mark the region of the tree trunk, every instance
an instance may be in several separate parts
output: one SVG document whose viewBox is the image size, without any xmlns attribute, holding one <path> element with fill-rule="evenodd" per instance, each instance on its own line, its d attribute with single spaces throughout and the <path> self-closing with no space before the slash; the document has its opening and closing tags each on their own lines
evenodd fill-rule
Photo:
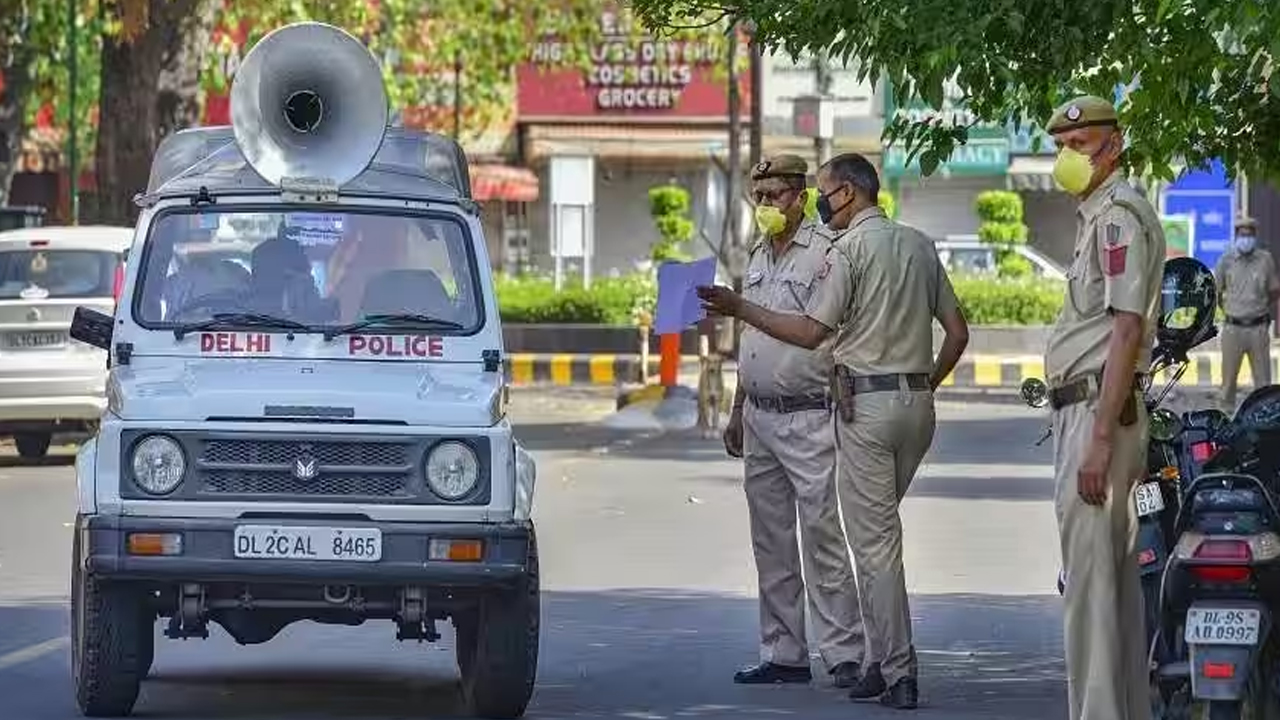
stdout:
<svg viewBox="0 0 1280 720">
<path fill-rule="evenodd" d="M 198 123 L 199 101 L 199 73 L 209 47 L 217 5 L 214 0 L 149 0 L 147 26 L 130 39 L 120 35 L 104 37 L 101 65 L 100 124 L 95 155 L 97 184 L 96 222 L 132 226 L 139 211 L 132 198 L 146 189 L 153 154 L 164 136 Z"/>
<path fill-rule="evenodd" d="M 29 71 L 31 59 L 24 50 L 24 46 L 19 44 L 9 53 L 0 55 L 0 59 L 9 60 L 8 64 L 0 65 L 0 74 L 3 78 L 3 89 L 0 93 L 0 206 L 7 204 L 12 180 L 17 168 L 22 138 L 27 130 L 24 120 L 25 106 L 30 82 Z"/>
</svg>

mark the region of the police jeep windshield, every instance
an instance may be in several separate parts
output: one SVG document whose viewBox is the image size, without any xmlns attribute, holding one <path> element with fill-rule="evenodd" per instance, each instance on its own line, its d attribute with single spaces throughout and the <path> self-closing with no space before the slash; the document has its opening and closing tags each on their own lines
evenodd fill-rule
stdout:
<svg viewBox="0 0 1280 720">
<path fill-rule="evenodd" d="M 395 216 L 353 211 L 298 212 L 173 212 L 160 216 L 153 224 L 144 255 L 142 274 L 134 300 L 134 317 L 143 328 L 175 330 L 177 334 L 198 329 L 240 327 L 322 333 L 330 338 L 339 333 L 392 326 L 399 332 L 429 332 L 434 335 L 471 334 L 481 322 L 474 256 L 465 226 L 449 216 Z"/>
</svg>

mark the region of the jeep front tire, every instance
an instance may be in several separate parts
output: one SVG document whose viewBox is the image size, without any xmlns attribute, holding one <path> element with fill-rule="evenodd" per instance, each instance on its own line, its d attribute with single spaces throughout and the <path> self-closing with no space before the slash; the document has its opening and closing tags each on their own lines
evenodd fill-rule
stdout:
<svg viewBox="0 0 1280 720">
<path fill-rule="evenodd" d="M 523 715 L 533 692 L 537 669 L 540 634 L 540 587 L 536 539 L 531 528 L 525 575 L 513 590 L 492 591 L 481 598 L 478 608 L 455 616 L 457 662 L 461 672 L 463 698 L 470 713 L 476 717 L 499 720 L 518 718 Z"/>
<path fill-rule="evenodd" d="M 83 715 L 90 717 L 122 717 L 131 714 L 139 693 L 141 681 L 149 671 L 154 647 L 154 617 L 144 594 L 127 584 L 104 582 L 83 571 L 80 566 L 79 537 L 77 532 L 74 555 L 71 613 L 72 671 L 77 703 Z"/>
</svg>

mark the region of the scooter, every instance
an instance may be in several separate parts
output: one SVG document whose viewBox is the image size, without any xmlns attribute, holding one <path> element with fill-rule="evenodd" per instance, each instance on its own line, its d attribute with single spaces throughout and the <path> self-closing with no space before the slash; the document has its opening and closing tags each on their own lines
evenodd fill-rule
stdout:
<svg viewBox="0 0 1280 720">
<path fill-rule="evenodd" d="M 1280 601 L 1280 517 L 1276 499 L 1280 473 L 1280 386 L 1272 385 L 1253 391 L 1229 423 L 1215 427 L 1202 474 L 1189 486 L 1175 525 L 1177 542 L 1164 574 L 1160 599 L 1160 642 L 1170 650 L 1170 659 L 1158 665 L 1153 677 L 1158 719 L 1171 720 L 1189 718 L 1195 706 L 1203 706 L 1211 720 L 1280 720 L 1280 693 L 1276 684 L 1280 667 L 1280 640 L 1273 631 L 1273 610 Z"/>
</svg>

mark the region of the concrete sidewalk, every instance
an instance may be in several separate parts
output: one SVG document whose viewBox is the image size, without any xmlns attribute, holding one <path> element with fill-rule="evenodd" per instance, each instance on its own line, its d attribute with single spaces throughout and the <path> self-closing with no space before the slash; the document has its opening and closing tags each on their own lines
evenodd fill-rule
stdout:
<svg viewBox="0 0 1280 720">
<path fill-rule="evenodd" d="M 641 384 L 646 378 L 641 376 L 640 355 L 582 354 L 512 354 L 505 360 L 506 372 L 513 385 L 522 386 L 537 385 L 596 385 L 617 386 Z M 944 388 L 968 388 L 982 390 L 1016 390 L 1024 379 L 1030 377 L 1044 378 L 1043 358 L 1039 355 L 965 355 L 952 374 L 942 383 Z M 1222 383 L 1222 358 L 1218 352 L 1192 353 L 1193 362 L 1189 365 L 1180 382 L 1182 386 L 1219 387 Z M 697 356 L 685 356 L 681 358 L 680 383 L 695 387 L 698 371 Z M 1243 363 L 1239 377 L 1241 388 L 1252 386 L 1247 358 Z M 1272 349 L 1272 378 L 1279 378 L 1280 349 Z M 652 379 L 658 372 L 658 358 L 656 354 L 650 357 L 647 379 Z M 726 376 L 733 373 L 735 365 L 731 360 L 726 366 Z"/>
</svg>

